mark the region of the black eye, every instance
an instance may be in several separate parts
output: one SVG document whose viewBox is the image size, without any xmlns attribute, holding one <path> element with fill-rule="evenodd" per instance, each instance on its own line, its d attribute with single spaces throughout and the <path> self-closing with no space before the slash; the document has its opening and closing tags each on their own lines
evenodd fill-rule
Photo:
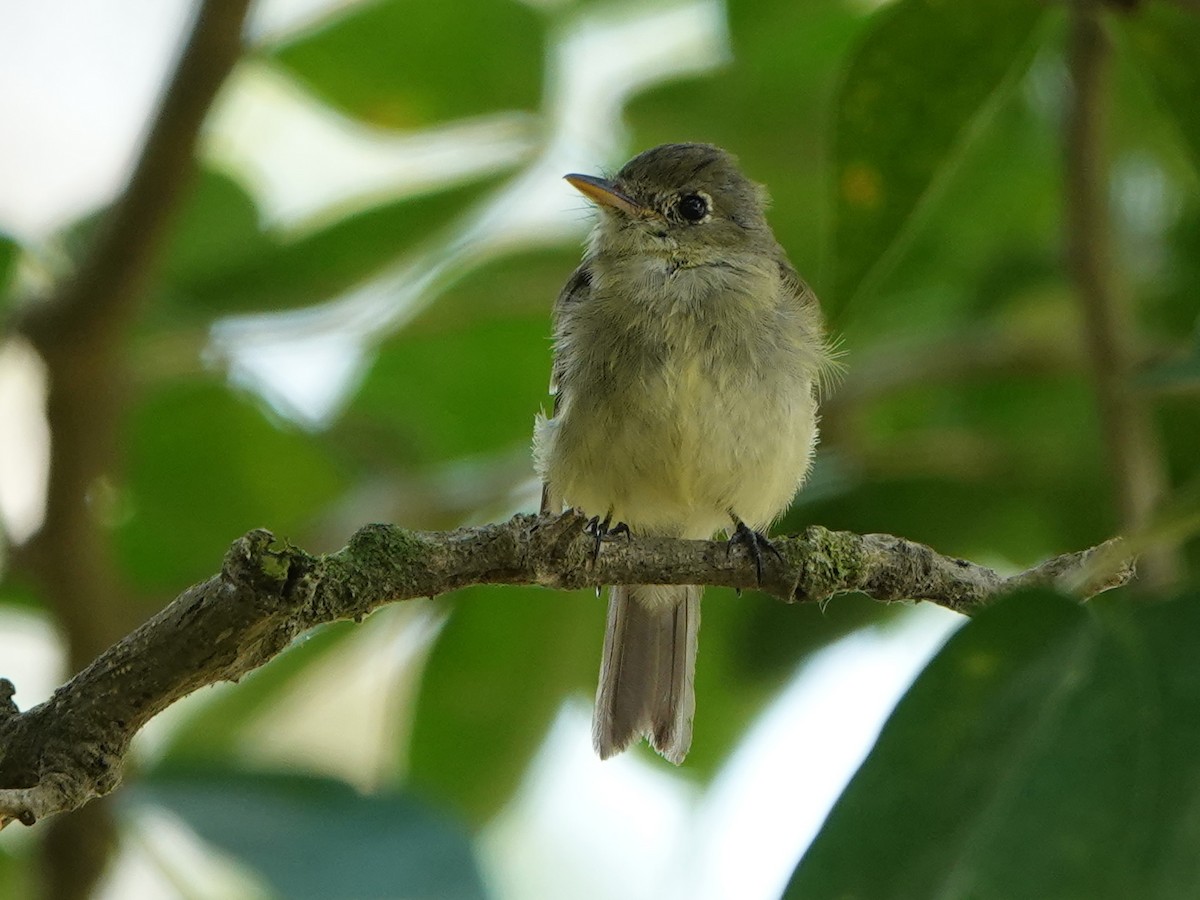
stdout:
<svg viewBox="0 0 1200 900">
<path fill-rule="evenodd" d="M 707 198 L 697 194 L 690 194 L 682 197 L 678 204 L 679 213 L 684 220 L 691 222 L 699 222 L 710 213 Z"/>
</svg>

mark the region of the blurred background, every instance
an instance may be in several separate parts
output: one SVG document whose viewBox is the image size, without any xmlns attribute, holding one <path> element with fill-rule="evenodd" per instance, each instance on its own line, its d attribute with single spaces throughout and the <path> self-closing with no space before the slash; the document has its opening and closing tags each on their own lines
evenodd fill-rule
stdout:
<svg viewBox="0 0 1200 900">
<path fill-rule="evenodd" d="M 592 214 L 561 174 L 612 171 L 639 150 L 670 140 L 719 143 L 772 192 L 774 232 L 820 297 L 845 354 L 846 377 L 825 401 L 816 471 L 777 531 L 809 525 L 900 535 L 1010 573 L 1125 532 L 1143 554 L 1142 581 L 1080 611 L 1052 598 L 1019 599 L 971 622 L 932 606 L 884 606 L 857 595 L 795 608 L 752 593 L 706 592 L 694 749 L 679 770 L 640 748 L 602 765 L 591 753 L 589 720 L 603 630 L 603 601 L 531 588 L 474 588 L 315 630 L 241 684 L 206 688 L 164 713 L 138 738 L 123 788 L 106 800 L 0 837 L 0 896 L 62 898 L 771 898 L 789 896 L 1195 896 L 1195 864 L 1181 862 L 1200 818 L 1200 774 L 1183 748 L 1200 736 L 1193 602 L 1200 520 L 1200 180 L 1200 12 L 1188 1 L 1109 4 L 984 0 L 962 7 L 925 0 L 471 0 L 260 0 L 241 24 L 240 0 L 53 0 L 0 6 L 0 666 L 26 709 L 188 586 L 215 573 L 231 540 L 260 525 L 312 552 L 333 551 L 366 522 L 436 530 L 500 520 L 538 504 L 528 448 L 534 413 L 547 402 L 550 304 L 579 259 Z M 166 87 L 190 57 L 215 100 Z M 911 845 L 923 822 L 937 835 L 938 854 Z M 156 112 L 191 105 L 198 129 Z"/>
</svg>

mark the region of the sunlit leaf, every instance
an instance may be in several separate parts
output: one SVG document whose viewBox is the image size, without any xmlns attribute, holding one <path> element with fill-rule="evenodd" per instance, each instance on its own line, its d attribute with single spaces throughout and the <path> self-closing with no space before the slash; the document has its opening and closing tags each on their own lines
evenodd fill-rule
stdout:
<svg viewBox="0 0 1200 900">
<path fill-rule="evenodd" d="M 586 592 L 573 594 L 528 588 L 479 587 L 456 594 L 455 608 L 431 654 L 421 687 L 410 755 L 412 784 L 450 800 L 475 822 L 484 823 L 511 796 L 566 694 L 575 689 L 594 690 L 604 628 L 604 605 Z"/>
<path fill-rule="evenodd" d="M 1188 150 L 1196 168 L 1200 173 L 1200 109 L 1196 101 L 1197 86 L 1200 82 L 1200 18 L 1195 11 L 1165 2 L 1149 2 L 1139 6 L 1132 15 L 1119 17 L 1121 26 L 1130 36 L 1129 46 L 1135 55 L 1139 67 L 1147 73 L 1156 92 Z"/>
<path fill-rule="evenodd" d="M 126 794 L 124 802 L 167 809 L 180 818 L 206 842 L 251 867 L 281 896 L 293 900 L 345 898 L 438 898 L 442 900 L 482 900 L 486 894 L 467 831 L 449 818 L 407 794 L 387 792 L 363 796 L 345 783 L 323 778 L 270 772 L 246 772 L 229 770 L 158 773 L 142 779 Z"/>
<path fill-rule="evenodd" d="M 253 527 L 269 527 L 281 537 L 291 536 L 340 490 L 341 476 L 309 438 L 293 429 L 270 422 L 254 404 L 221 385 L 205 383 L 174 383 L 160 389 L 139 403 L 127 428 L 128 493 L 112 512 L 119 520 L 117 535 L 122 561 L 129 575 L 143 587 L 175 591 L 214 572 L 230 542 Z"/>
<path fill-rule="evenodd" d="M 359 6 L 274 50 L 272 56 L 320 96 L 353 115 L 379 125 L 411 129 L 450 119 L 510 109 L 532 110 L 540 103 L 544 24 L 531 6 L 512 0 L 476 0 L 467 6 L 411 0 L 381 0 Z"/>
<path fill-rule="evenodd" d="M 895 259 L 923 205 L 955 163 L 971 133 L 1001 91 L 1028 62 L 1046 5 L 1035 0 L 984 0 L 968 4 L 920 0 L 899 0 L 876 13 L 872 26 L 851 57 L 837 98 L 834 173 L 836 193 L 832 291 L 825 300 L 840 308 Z"/>
<path fill-rule="evenodd" d="M 1200 836 L 1200 766 L 1193 751 L 1200 738 L 1200 662 L 1192 642 L 1200 623 L 1200 596 L 1156 606 L 1102 598 L 1089 610 L 1044 592 L 1014 596 L 977 617 L 950 640 L 898 705 L 867 760 L 846 789 L 794 875 L 785 897 L 809 900 L 853 898 L 1004 897 L 1186 898 L 1200 891 L 1200 867 L 1193 849 Z"/>
</svg>

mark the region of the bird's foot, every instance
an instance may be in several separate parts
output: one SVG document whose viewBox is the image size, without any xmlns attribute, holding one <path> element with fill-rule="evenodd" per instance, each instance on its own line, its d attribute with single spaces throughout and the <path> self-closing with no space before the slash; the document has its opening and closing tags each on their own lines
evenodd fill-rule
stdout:
<svg viewBox="0 0 1200 900">
<path fill-rule="evenodd" d="M 594 565 L 599 556 L 601 545 L 604 541 L 616 539 L 619 535 L 624 535 L 627 540 L 631 540 L 631 533 L 628 525 L 623 522 L 612 524 L 612 510 L 601 520 L 599 516 L 595 516 L 589 520 L 585 528 L 585 533 L 592 537 L 594 541 L 590 562 Z"/>
<path fill-rule="evenodd" d="M 782 562 L 784 558 L 776 546 L 762 533 L 752 529 L 736 516 L 732 516 L 735 524 L 735 528 L 727 543 L 727 556 L 736 544 L 744 545 L 747 551 L 754 562 L 757 582 L 761 585 L 762 581 L 763 555 L 764 550 L 771 552 Z"/>
</svg>

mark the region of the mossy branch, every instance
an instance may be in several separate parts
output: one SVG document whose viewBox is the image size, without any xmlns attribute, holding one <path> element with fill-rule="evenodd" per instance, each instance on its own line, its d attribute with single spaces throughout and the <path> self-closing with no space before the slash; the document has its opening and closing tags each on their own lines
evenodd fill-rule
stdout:
<svg viewBox="0 0 1200 900">
<path fill-rule="evenodd" d="M 927 600 L 967 614 L 1007 591 L 1031 584 L 1057 585 L 1086 597 L 1128 581 L 1134 572 L 1118 541 L 1056 558 L 1011 578 L 898 537 L 837 532 L 814 526 L 797 535 L 773 540 L 780 553 L 764 555 L 761 586 L 746 551 L 723 542 L 623 537 L 604 543 L 597 556 L 582 513 L 572 510 L 560 516 L 519 515 L 504 523 L 444 532 L 416 532 L 385 524 L 362 527 L 341 551 L 320 557 L 278 541 L 268 530 L 255 530 L 233 542 L 219 574 L 188 589 L 158 614 L 107 650 L 44 703 L 21 714 L 12 700 L 13 684 L 0 678 L 0 827 L 14 820 L 28 824 L 53 813 L 73 810 L 117 786 L 122 764 L 134 735 L 158 712 L 204 685 L 236 680 L 279 654 L 299 635 L 316 625 L 342 619 L 360 619 L 385 603 L 435 595 L 475 584 L 534 584 L 561 590 L 617 583 L 698 584 L 761 589 L 788 602 L 825 602 L 838 593 L 859 591 L 881 601 Z"/>
</svg>

